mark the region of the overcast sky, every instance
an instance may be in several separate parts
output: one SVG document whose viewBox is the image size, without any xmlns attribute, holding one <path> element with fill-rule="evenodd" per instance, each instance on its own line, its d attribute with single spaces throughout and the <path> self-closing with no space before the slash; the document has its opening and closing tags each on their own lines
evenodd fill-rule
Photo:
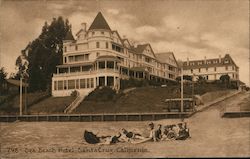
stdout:
<svg viewBox="0 0 250 159">
<path fill-rule="evenodd" d="M 249 1 L 245 0 L 99 0 L 85 0 L 62 1 L 56 0 L 52 1 L 44 0 L 36 1 L 32 0 L 28 1 L 6 1 L 2 0 L 0 6 L 0 67 L 5 67 L 8 72 L 15 72 L 15 59 L 26 46 L 28 42 L 33 40 L 41 33 L 41 29 L 45 21 L 51 22 L 53 17 L 63 16 L 64 18 L 68 18 L 72 26 L 74 34 L 79 31 L 81 22 L 87 22 L 87 26 L 89 27 L 97 13 L 101 11 L 106 19 L 112 30 L 118 30 L 121 36 L 137 43 L 150 43 L 155 52 L 162 52 L 173 51 L 177 59 L 186 60 L 188 56 L 190 60 L 208 58 L 215 58 L 220 55 L 223 56 L 227 53 L 230 54 L 240 68 L 240 79 L 247 84 L 249 83 Z"/>
</svg>

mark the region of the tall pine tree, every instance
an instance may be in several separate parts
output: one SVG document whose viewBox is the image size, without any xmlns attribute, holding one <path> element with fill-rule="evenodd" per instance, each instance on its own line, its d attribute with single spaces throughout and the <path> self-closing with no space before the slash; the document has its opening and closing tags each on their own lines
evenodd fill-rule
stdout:
<svg viewBox="0 0 250 159">
<path fill-rule="evenodd" d="M 27 58 L 29 62 L 28 70 L 29 76 L 28 82 L 29 84 L 29 90 L 32 91 L 36 91 L 41 90 L 43 91 L 52 89 L 51 88 L 51 84 L 52 76 L 56 71 L 56 65 L 58 65 L 62 63 L 63 45 L 63 40 L 67 33 L 70 29 L 69 21 L 67 19 L 65 20 L 61 17 L 57 17 L 59 18 L 53 18 L 53 19 L 50 25 L 46 22 L 42 28 L 42 31 L 38 38 L 37 38 L 30 44 L 29 45 L 29 49 L 27 52 Z"/>
</svg>

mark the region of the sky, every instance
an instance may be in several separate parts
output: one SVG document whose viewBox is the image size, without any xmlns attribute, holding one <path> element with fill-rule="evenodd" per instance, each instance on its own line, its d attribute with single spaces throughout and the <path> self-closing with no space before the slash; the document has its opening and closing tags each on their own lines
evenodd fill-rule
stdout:
<svg viewBox="0 0 250 159">
<path fill-rule="evenodd" d="M 88 28 L 99 11 L 101 11 L 112 30 L 117 30 L 122 37 L 125 37 L 135 44 L 150 43 L 155 53 L 172 51 L 177 59 L 184 60 L 188 59 L 195 60 L 207 58 L 216 58 L 229 53 L 240 68 L 240 80 L 249 85 L 249 68 L 249 1 L 245 0 L 80 0 L 25 0 L 21 1 L 13 0 L 0 0 L 0 67 L 5 67 L 7 72 L 16 72 L 15 67 L 15 58 L 20 55 L 21 50 L 25 48 L 28 43 L 38 37 L 41 32 L 42 27 L 46 21 L 50 23 L 54 17 L 62 16 L 65 20 L 67 18 L 72 25 L 73 34 L 75 34 L 81 29 L 81 23 L 86 22 Z"/>
</svg>

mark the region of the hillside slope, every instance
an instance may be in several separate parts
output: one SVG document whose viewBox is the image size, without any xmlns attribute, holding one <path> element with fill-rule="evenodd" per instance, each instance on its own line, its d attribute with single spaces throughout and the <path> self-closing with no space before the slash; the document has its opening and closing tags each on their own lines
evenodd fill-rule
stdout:
<svg viewBox="0 0 250 159">
<path fill-rule="evenodd" d="M 172 87 L 167 87 L 163 88 L 159 87 L 148 87 L 138 88 L 126 94 L 124 94 L 117 99 L 116 100 L 102 101 L 89 100 L 85 100 L 71 113 L 129 113 L 152 112 L 162 112 L 166 106 L 163 102 L 165 99 L 174 98 L 180 98 L 180 90 L 178 86 L 170 86 Z M 207 93 L 205 92 L 209 92 L 221 90 L 225 90 L 227 89 L 222 89 L 212 85 L 213 86 L 206 86 L 202 85 L 204 86 L 196 86 L 195 91 L 194 89 L 195 94 L 199 94 L 201 95 Z M 184 92 L 184 97 L 191 97 L 192 95 L 192 88 L 190 87 L 185 87 Z"/>
</svg>

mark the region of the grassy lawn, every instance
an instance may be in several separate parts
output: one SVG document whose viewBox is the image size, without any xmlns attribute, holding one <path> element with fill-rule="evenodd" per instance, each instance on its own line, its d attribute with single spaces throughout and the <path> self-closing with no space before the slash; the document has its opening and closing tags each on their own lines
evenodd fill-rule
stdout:
<svg viewBox="0 0 250 159">
<path fill-rule="evenodd" d="M 180 92 L 178 86 L 170 86 L 165 88 L 157 87 L 146 87 L 138 88 L 126 94 L 124 94 L 117 99 L 116 100 L 102 101 L 89 100 L 85 100 L 71 113 L 129 113 L 152 112 L 162 112 L 166 106 L 163 102 L 165 99 L 174 98 L 180 98 Z M 221 89 L 213 85 L 209 88 L 208 85 L 202 86 L 196 86 L 195 90 L 195 94 L 204 94 L 207 92 L 222 90 L 217 93 L 216 97 L 209 95 L 206 97 L 210 100 L 225 94 L 225 89 Z M 188 86 L 190 87 L 185 87 L 184 92 L 184 97 L 191 97 L 192 93 L 192 87 Z"/>
<path fill-rule="evenodd" d="M 19 112 L 20 98 L 19 94 L 15 96 L 10 100 L 9 100 L 4 103 L 0 105 L 0 114 L 18 114 Z M 47 94 L 46 92 L 36 92 L 32 93 L 27 93 L 27 105 L 28 107 L 42 98 L 46 98 Z M 25 104 L 25 97 L 23 93 L 23 107 Z"/>
<path fill-rule="evenodd" d="M 68 106 L 74 101 L 75 97 L 74 97 L 68 96 L 70 97 L 50 97 L 38 103 L 33 105 L 28 109 L 28 113 L 31 114 L 45 114 L 50 113 L 52 114 L 63 113 L 64 109 Z"/>
</svg>

